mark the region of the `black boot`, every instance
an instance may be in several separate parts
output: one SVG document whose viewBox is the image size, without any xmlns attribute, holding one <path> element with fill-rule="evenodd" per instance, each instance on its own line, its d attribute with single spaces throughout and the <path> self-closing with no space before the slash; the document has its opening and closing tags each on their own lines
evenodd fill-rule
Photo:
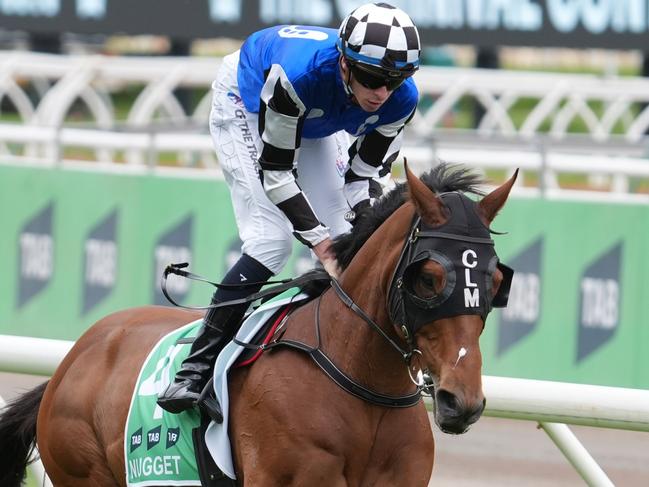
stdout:
<svg viewBox="0 0 649 487">
<path fill-rule="evenodd" d="M 210 379 L 217 356 L 234 335 L 248 305 L 222 307 L 209 309 L 204 319 L 203 324 L 194 340 L 189 354 L 177 372 L 174 380 L 163 393 L 158 396 L 157 404 L 167 411 L 176 414 L 191 408 L 196 404 L 205 386 Z"/>
</svg>

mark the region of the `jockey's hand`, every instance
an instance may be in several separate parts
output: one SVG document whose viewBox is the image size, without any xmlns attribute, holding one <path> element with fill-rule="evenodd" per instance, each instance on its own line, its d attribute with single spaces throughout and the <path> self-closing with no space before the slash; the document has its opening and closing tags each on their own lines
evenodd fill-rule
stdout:
<svg viewBox="0 0 649 487">
<path fill-rule="evenodd" d="M 333 242 L 329 237 L 313 247 L 312 249 L 329 275 L 337 279 L 341 272 L 336 258 L 331 247 Z"/>
</svg>

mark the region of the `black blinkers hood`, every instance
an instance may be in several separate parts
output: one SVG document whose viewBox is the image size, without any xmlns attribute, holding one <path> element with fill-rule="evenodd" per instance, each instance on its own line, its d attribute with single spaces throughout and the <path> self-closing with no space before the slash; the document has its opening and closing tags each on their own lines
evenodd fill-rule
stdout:
<svg viewBox="0 0 649 487">
<path fill-rule="evenodd" d="M 388 301 L 390 315 L 393 323 L 405 328 L 410 339 L 424 325 L 443 318 L 461 315 L 480 315 L 484 320 L 493 307 L 506 307 L 513 270 L 499 262 L 490 232 L 479 217 L 477 203 L 460 192 L 450 192 L 439 195 L 449 214 L 448 222 L 436 227 L 427 226 L 417 215 L 413 223 L 410 236 L 405 244 L 391 282 Z M 443 290 L 435 296 L 423 298 L 414 293 L 412 285 L 417 276 L 421 263 L 430 259 L 437 262 L 445 269 L 446 281 Z M 496 297 L 492 296 L 493 274 L 498 267 L 504 275 Z"/>
</svg>

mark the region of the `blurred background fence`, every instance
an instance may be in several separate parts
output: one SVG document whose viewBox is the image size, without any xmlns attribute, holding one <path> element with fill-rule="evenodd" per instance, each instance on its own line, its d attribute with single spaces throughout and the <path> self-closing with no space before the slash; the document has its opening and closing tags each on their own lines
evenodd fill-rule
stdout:
<svg viewBox="0 0 649 487">
<path fill-rule="evenodd" d="M 608 78 L 587 74 L 565 74 L 441 67 L 424 67 L 416 76 L 422 102 L 406 136 L 404 152 L 421 170 L 437 159 L 469 163 L 481 168 L 510 171 L 519 166 L 526 176 L 522 191 L 562 196 L 627 201 L 649 201 L 649 166 L 646 162 L 649 121 L 649 80 L 638 78 Z M 0 153 L 5 161 L 25 160 L 46 165 L 83 161 L 134 166 L 173 166 L 217 168 L 206 123 L 211 103 L 210 88 L 219 64 L 219 58 L 191 57 L 112 57 L 93 55 L 61 56 L 22 52 L 0 52 L 0 96 L 6 115 L 0 124 Z"/>
</svg>

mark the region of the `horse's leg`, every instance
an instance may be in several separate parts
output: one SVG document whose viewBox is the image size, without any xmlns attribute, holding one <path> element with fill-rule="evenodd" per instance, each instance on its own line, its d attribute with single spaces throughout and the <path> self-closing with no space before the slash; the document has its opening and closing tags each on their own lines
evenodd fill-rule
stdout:
<svg viewBox="0 0 649 487">
<path fill-rule="evenodd" d="M 84 410 L 83 403 L 88 407 L 92 404 L 88 399 L 84 400 L 84 394 L 79 392 L 80 400 L 68 406 L 65 412 L 56 411 L 53 405 L 64 395 L 69 402 L 70 392 L 66 393 L 66 388 L 57 384 L 47 390 L 41 406 L 38 428 L 38 442 L 42 461 L 54 486 L 59 487 L 122 487 L 123 483 L 118 482 L 108 465 L 105 450 L 98 440 L 96 432 L 92 424 L 88 421 L 86 413 L 93 414 Z"/>
<path fill-rule="evenodd" d="M 330 401 L 339 391 L 339 387 L 325 377 L 319 369 L 314 369 L 308 357 L 294 352 L 281 352 L 263 357 L 253 368 L 247 371 L 236 371 L 231 374 L 231 384 L 230 433 L 235 455 L 237 474 L 245 487 L 291 487 L 314 486 L 343 487 L 358 486 L 358 481 L 350 482 L 346 477 L 346 451 L 354 448 L 346 428 L 342 428 L 337 409 Z M 287 388 L 291 377 L 295 381 L 296 370 L 303 374 L 298 384 Z"/>
<path fill-rule="evenodd" d="M 426 487 L 430 481 L 434 460 L 434 442 L 427 412 L 424 406 L 420 404 L 414 408 L 389 410 L 384 417 L 375 439 L 370 462 L 370 469 L 367 473 L 361 486 L 366 487 Z"/>
</svg>

